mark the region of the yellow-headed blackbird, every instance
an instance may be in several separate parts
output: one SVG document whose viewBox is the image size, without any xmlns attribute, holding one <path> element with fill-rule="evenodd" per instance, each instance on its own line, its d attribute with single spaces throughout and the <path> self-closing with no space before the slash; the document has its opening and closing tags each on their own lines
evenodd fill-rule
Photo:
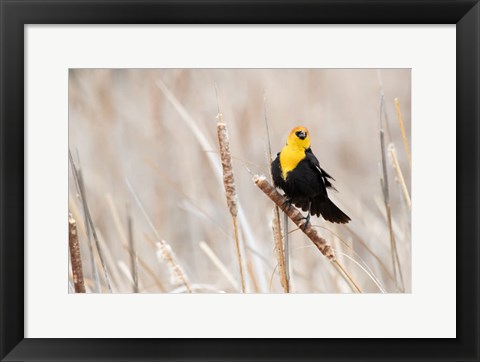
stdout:
<svg viewBox="0 0 480 362">
<path fill-rule="evenodd" d="M 287 198 L 287 205 L 293 204 L 303 210 L 308 212 L 304 226 L 308 224 L 311 214 L 318 216 L 322 215 L 324 219 L 333 223 L 348 223 L 351 219 L 337 207 L 329 198 L 327 192 L 327 188 L 335 189 L 329 180 L 334 180 L 326 171 L 321 168 L 319 162 L 313 153 L 310 147 L 310 136 L 308 130 L 304 127 L 299 126 L 293 129 L 289 135 L 285 146 L 272 163 L 271 167 L 274 185 L 284 191 Z"/>
</svg>

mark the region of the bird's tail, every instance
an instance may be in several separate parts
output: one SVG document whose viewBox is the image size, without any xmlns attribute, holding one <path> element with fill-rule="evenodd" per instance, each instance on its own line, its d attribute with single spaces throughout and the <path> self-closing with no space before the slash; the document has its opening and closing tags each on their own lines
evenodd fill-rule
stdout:
<svg viewBox="0 0 480 362">
<path fill-rule="evenodd" d="M 352 219 L 343 212 L 328 198 L 326 200 L 319 197 L 314 199 L 311 205 L 311 213 L 320 217 L 320 213 L 324 219 L 330 222 L 334 223 L 338 223 L 342 224 L 347 223 Z"/>
</svg>

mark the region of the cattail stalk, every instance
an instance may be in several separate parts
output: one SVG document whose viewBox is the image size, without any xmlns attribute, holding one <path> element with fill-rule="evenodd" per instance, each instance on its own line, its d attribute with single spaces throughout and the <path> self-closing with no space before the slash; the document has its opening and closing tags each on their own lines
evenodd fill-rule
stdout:
<svg viewBox="0 0 480 362">
<path fill-rule="evenodd" d="M 226 126 L 223 122 L 223 115 L 219 112 L 217 116 L 218 120 L 217 129 L 218 140 L 220 149 L 220 153 L 223 172 L 223 182 L 229 211 L 232 218 L 234 233 L 237 256 L 239 267 L 241 286 L 242 293 L 246 293 L 245 280 L 243 266 L 243 259 L 240 244 L 237 219 L 238 210 L 237 205 L 237 198 L 235 182 L 232 164 L 232 162 L 228 132 Z"/>
<path fill-rule="evenodd" d="M 401 284 L 401 288 L 403 291 L 403 276 L 399 259 L 395 235 L 393 229 L 393 225 L 389 195 L 388 173 L 387 170 L 386 157 L 385 134 L 383 126 L 383 118 L 388 127 L 388 122 L 385 107 L 385 101 L 383 93 L 381 96 L 380 115 L 380 145 L 381 149 L 382 171 L 381 185 L 385 204 L 390 235 L 392 266 L 396 283 L 397 283 L 397 270 L 400 277 Z"/>
<path fill-rule="evenodd" d="M 69 217 L 68 221 L 69 225 L 69 247 L 73 279 L 75 293 L 85 293 L 86 291 L 84 281 L 82 263 L 79 244 L 77 226 L 76 222 L 71 213 L 69 213 Z"/>
<path fill-rule="evenodd" d="M 280 281 L 285 293 L 289 293 L 290 291 L 289 278 L 290 280 L 289 271 L 289 262 L 288 229 L 288 220 L 285 215 L 284 229 L 285 227 L 284 233 L 282 233 L 282 227 L 280 219 L 280 212 L 279 207 L 275 204 L 273 212 L 272 228 L 276 253 L 280 276 Z M 269 132 L 266 103 L 266 97 L 264 94 L 264 115 L 268 149 L 268 164 L 270 165 L 273 160 Z M 270 166 L 269 169 L 270 180 L 273 184 L 273 179 Z"/>
<path fill-rule="evenodd" d="M 323 255 L 327 257 L 341 272 L 341 274 L 349 283 L 353 285 L 356 290 L 361 293 L 362 291 L 358 284 L 354 280 L 352 277 L 338 261 L 335 256 L 333 250 L 326 240 L 318 235 L 317 231 L 312 226 L 310 222 L 305 228 L 304 218 L 300 211 L 292 206 L 284 208 L 287 199 L 279 193 L 268 181 L 264 176 L 254 175 L 253 181 L 278 207 L 283 208 L 285 213 L 306 236 L 310 239 Z"/>
<path fill-rule="evenodd" d="M 280 281 L 285 293 L 289 293 L 289 281 L 287 271 L 286 261 L 283 242 L 284 238 L 284 233 L 283 235 L 280 221 L 279 208 L 276 204 L 273 209 L 272 230 L 274 237 L 274 241 L 277 260 L 278 265 L 280 274 Z"/>
<path fill-rule="evenodd" d="M 131 250 L 130 254 L 131 260 L 130 259 L 131 268 L 131 272 L 133 283 L 133 289 L 134 293 L 139 293 L 138 269 L 138 262 L 137 255 L 135 249 L 133 235 L 133 221 L 131 217 L 130 212 L 129 205 L 127 205 L 127 225 L 128 231 L 129 249 Z"/>
<path fill-rule="evenodd" d="M 246 260 L 246 265 L 247 271 L 250 277 L 251 283 L 251 287 L 253 292 L 255 293 L 259 293 L 261 292 L 260 287 L 257 281 L 255 272 L 250 258 Z"/>
<path fill-rule="evenodd" d="M 388 151 L 390 156 L 390 159 L 392 166 L 396 172 L 398 181 L 404 194 L 405 200 L 410 210 L 411 210 L 411 201 L 409 193 L 399 164 L 396 149 L 392 142 L 388 147 Z"/>
<path fill-rule="evenodd" d="M 395 98 L 394 101 L 400 128 L 401 130 L 402 138 L 405 150 L 410 167 L 410 169 L 412 165 L 411 161 L 411 157 L 410 150 L 407 138 L 405 129 L 402 115 L 398 98 Z"/>
</svg>

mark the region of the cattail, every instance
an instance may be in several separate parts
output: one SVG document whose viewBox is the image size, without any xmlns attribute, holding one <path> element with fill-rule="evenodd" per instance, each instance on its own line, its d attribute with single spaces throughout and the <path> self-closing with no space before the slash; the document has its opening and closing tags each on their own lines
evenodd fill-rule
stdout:
<svg viewBox="0 0 480 362">
<path fill-rule="evenodd" d="M 74 287 L 75 293 L 86 293 L 83 275 L 82 262 L 78 237 L 77 224 L 71 213 L 69 213 L 68 224 L 69 222 L 69 247 L 73 278 Z"/>
<path fill-rule="evenodd" d="M 166 262 L 169 267 L 171 278 L 172 284 L 183 284 L 188 292 L 188 293 L 192 293 L 193 290 L 191 286 L 188 278 L 182 268 L 178 263 L 170 245 L 164 240 L 159 240 L 156 242 L 157 248 L 157 258 Z"/>
<path fill-rule="evenodd" d="M 217 131 L 220 148 L 220 153 L 222 165 L 223 173 L 223 180 L 227 202 L 230 213 L 232 217 L 236 217 L 238 212 L 237 205 L 237 198 L 234 175 L 233 171 L 230 147 L 228 132 L 226 126 L 222 120 L 222 114 L 219 112 L 218 117 L 219 121 L 217 125 Z"/>
<path fill-rule="evenodd" d="M 310 223 L 304 228 L 303 216 L 295 207 L 291 207 L 284 210 L 287 215 L 310 239 L 317 247 L 323 255 L 324 255 L 333 262 L 335 260 L 335 256 L 331 247 L 327 244 L 326 240 L 320 237 Z M 277 205 L 282 208 L 286 200 L 267 180 L 264 176 L 255 175 L 253 179 L 256 185 Z"/>
<path fill-rule="evenodd" d="M 342 276 L 350 283 L 351 283 L 358 292 L 363 292 L 355 281 L 354 281 L 352 277 L 338 261 L 335 256 L 334 251 L 324 238 L 320 237 L 315 229 L 311 225 L 309 222 L 305 227 L 304 219 L 301 213 L 294 207 L 284 209 L 285 214 L 294 222 L 299 229 L 303 231 L 319 250 L 324 255 L 330 260 L 341 273 Z M 255 175 L 253 179 L 254 182 L 278 207 L 283 208 L 287 199 L 279 193 L 268 181 L 264 176 Z"/>
<path fill-rule="evenodd" d="M 275 248 L 279 270 L 281 284 L 285 292 L 285 293 L 289 293 L 289 285 L 288 276 L 286 272 L 286 261 L 284 256 L 283 243 L 283 235 L 281 225 L 279 221 L 279 209 L 276 205 L 273 209 L 272 230 L 274 237 Z"/>
<path fill-rule="evenodd" d="M 218 119 L 217 130 L 223 174 L 223 180 L 227 202 L 227 205 L 232 218 L 235 237 L 235 242 L 239 267 L 242 293 L 246 292 L 244 272 L 243 269 L 243 262 L 239 238 L 237 219 L 238 210 L 237 203 L 237 196 L 235 184 L 229 140 L 227 128 L 223 121 L 223 116 L 219 111 L 217 117 Z"/>
</svg>

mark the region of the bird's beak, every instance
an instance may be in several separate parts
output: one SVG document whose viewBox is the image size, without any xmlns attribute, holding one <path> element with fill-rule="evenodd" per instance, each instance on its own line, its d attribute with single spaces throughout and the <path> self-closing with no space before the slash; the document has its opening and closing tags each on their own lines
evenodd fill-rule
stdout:
<svg viewBox="0 0 480 362">
<path fill-rule="evenodd" d="M 304 131 L 300 131 L 298 134 L 298 137 L 302 140 L 304 140 L 306 137 L 306 133 Z"/>
</svg>

